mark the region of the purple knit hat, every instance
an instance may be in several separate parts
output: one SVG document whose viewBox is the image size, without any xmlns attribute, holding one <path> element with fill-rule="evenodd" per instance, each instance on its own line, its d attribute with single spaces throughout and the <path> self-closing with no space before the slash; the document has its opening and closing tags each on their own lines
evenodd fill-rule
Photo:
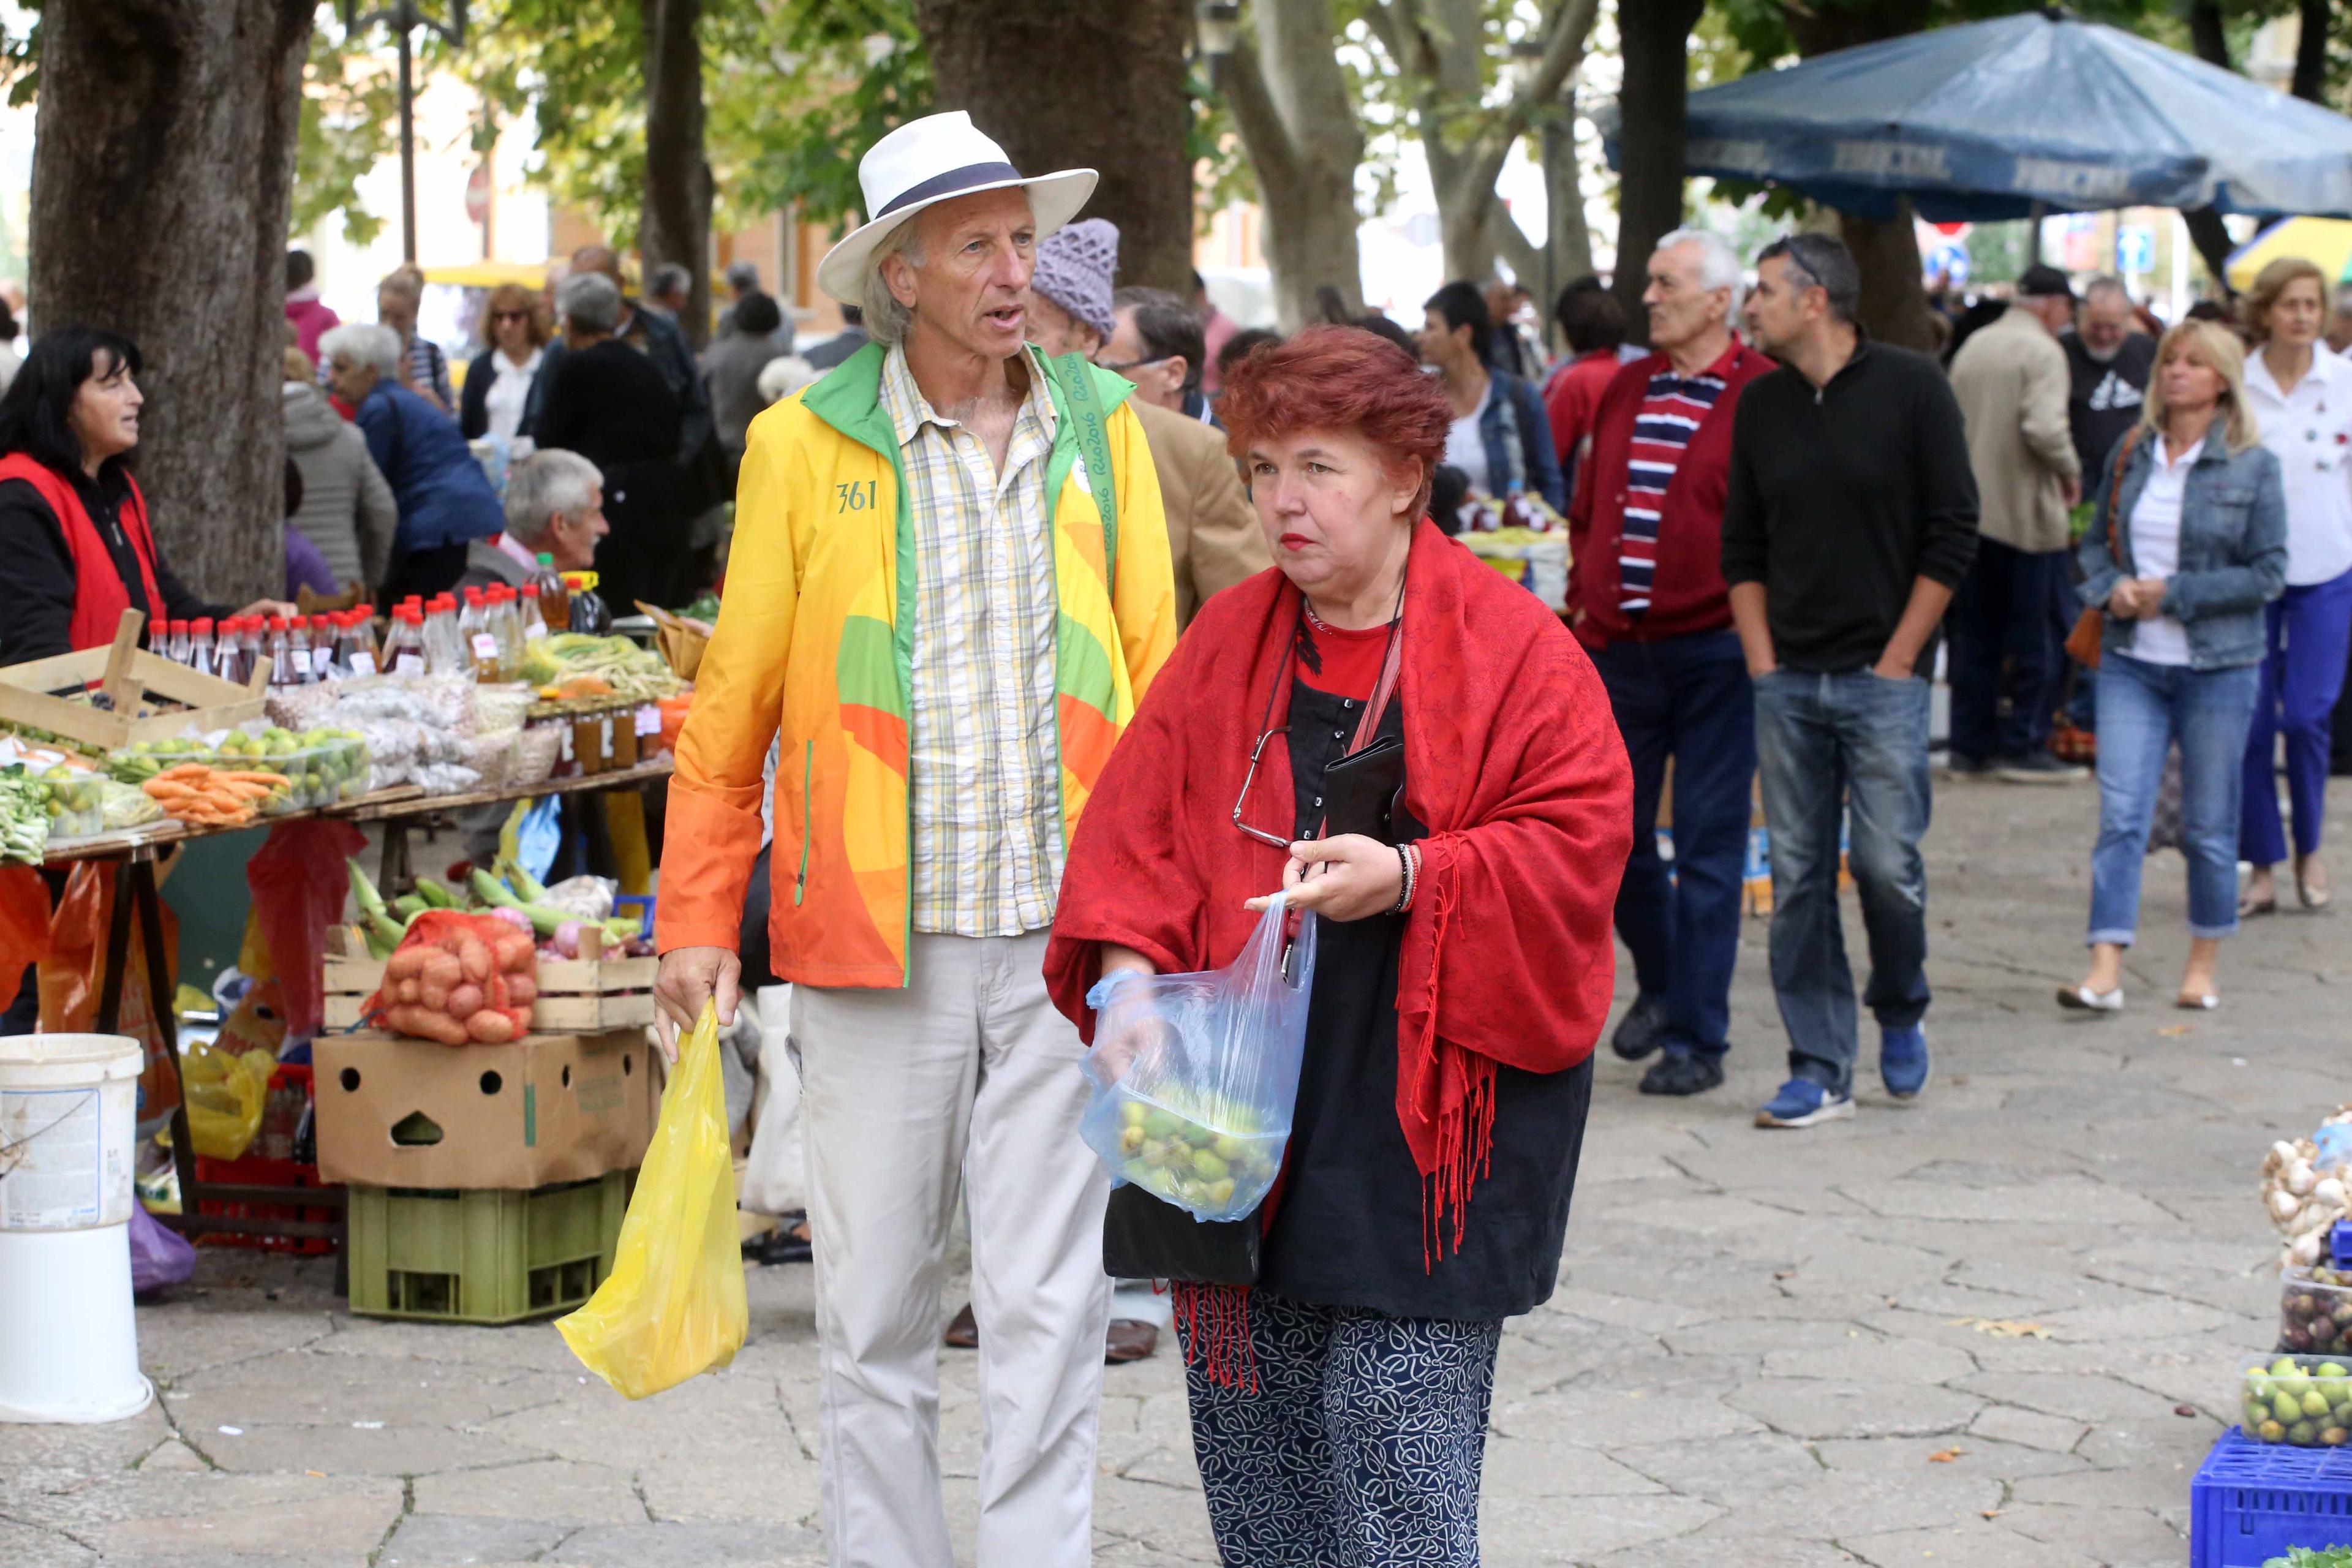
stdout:
<svg viewBox="0 0 2352 1568">
<path fill-rule="evenodd" d="M 1066 226 L 1047 237 L 1037 248 L 1031 287 L 1034 291 L 1058 305 L 1075 318 L 1093 327 L 1107 340 L 1113 335 L 1112 283 L 1118 258 L 1118 229 L 1108 220 L 1094 218 Z"/>
</svg>

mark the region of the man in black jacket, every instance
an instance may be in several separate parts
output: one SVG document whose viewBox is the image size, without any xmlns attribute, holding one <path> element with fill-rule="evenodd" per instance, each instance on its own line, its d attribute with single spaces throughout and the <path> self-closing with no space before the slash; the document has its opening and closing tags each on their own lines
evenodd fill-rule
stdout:
<svg viewBox="0 0 2352 1568">
<path fill-rule="evenodd" d="M 1746 387 L 1736 412 L 1723 531 L 1723 573 L 1756 694 L 1759 773 L 1774 887 L 1769 966 L 1790 1049 L 1791 1079 L 1757 1117 L 1759 1126 L 1802 1127 L 1851 1115 L 1859 1024 L 1837 908 L 1840 827 L 1843 817 L 1873 962 L 1865 997 L 1882 1029 L 1881 1076 L 1895 1099 L 1910 1100 L 1927 1080 L 1925 867 L 1917 846 L 1929 823 L 1928 703 L 1937 626 L 1975 552 L 1978 502 L 1959 408 L 1938 367 L 1924 356 L 1867 341 L 1854 321 L 1859 274 L 1845 247 L 1824 236 L 1798 233 L 1764 249 L 1746 312 L 1755 341 L 1783 365 Z"/>
</svg>

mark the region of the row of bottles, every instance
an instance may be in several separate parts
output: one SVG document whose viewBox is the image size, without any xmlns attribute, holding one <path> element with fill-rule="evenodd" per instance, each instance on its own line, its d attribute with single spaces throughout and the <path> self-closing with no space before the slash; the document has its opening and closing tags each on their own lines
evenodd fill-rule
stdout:
<svg viewBox="0 0 2352 1568">
<path fill-rule="evenodd" d="M 528 582 L 520 591 L 504 585 L 465 589 L 463 597 L 445 593 L 428 600 L 413 596 L 395 607 L 385 647 L 386 670 L 394 675 L 467 675 L 481 682 L 520 680 L 529 644 L 548 635 L 537 584 Z"/>
<path fill-rule="evenodd" d="M 271 687 L 306 684 L 331 678 L 348 678 L 375 674 L 379 666 L 373 607 L 362 605 L 348 611 L 294 617 L 231 616 L 216 623 L 210 617 L 158 622 L 154 650 L 172 661 L 243 686 L 257 668 L 268 668 Z"/>
<path fill-rule="evenodd" d="M 160 621 L 153 626 L 152 649 L 173 662 L 240 684 L 247 684 L 256 668 L 267 668 L 271 688 L 385 673 L 397 676 L 466 675 L 480 682 L 520 680 L 530 645 L 569 624 L 570 591 L 547 554 L 539 556 L 539 570 L 519 589 L 499 585 L 406 599 L 393 608 L 383 645 L 376 641 L 374 607 L 363 605 L 343 612 L 287 617 L 242 616 Z"/>
</svg>

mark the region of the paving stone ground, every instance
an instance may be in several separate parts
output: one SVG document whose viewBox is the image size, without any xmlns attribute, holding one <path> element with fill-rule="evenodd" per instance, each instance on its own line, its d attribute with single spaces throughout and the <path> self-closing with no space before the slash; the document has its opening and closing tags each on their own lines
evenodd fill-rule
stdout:
<svg viewBox="0 0 2352 1568">
<path fill-rule="evenodd" d="M 1916 1107 L 1895 1107 L 1865 1072 L 1859 1120 L 1808 1133 L 1761 1133 L 1748 1117 L 1783 1075 L 1759 921 L 1747 925 L 1737 993 L 1731 1083 L 1695 1103 L 1641 1099 L 1633 1068 L 1603 1054 L 1560 1289 L 1505 1337 L 1482 1529 L 1487 1563 L 1595 1568 L 2168 1568 L 2185 1562 L 2189 1475 L 2226 1418 L 2238 1356 L 2271 1344 L 2277 1296 L 2252 1174 L 2265 1147 L 2352 1094 L 2343 1009 L 2352 997 L 2352 945 L 2342 920 L 2288 914 L 2253 925 L 2227 954 L 2222 1011 L 2197 1016 L 2166 1008 L 2186 940 L 2179 858 L 2155 858 L 2129 1012 L 2114 1020 L 2061 1017 L 2050 994 L 2079 963 L 2094 792 L 1940 783 L 1930 849 L 1937 1081 Z M 751 1339 L 730 1370 L 632 1406 L 582 1375 L 551 1328 L 437 1328 L 352 1319 L 331 1294 L 330 1268 L 206 1248 L 194 1289 L 140 1314 L 142 1358 L 163 1395 L 144 1415 L 103 1428 L 0 1427 L 0 1561 L 16 1568 L 253 1568 L 534 1563 L 594 1568 L 820 1563 L 812 1298 L 804 1267 L 751 1271 Z M 1179 1364 L 1166 1352 L 1108 1374 L 1097 1513 L 1100 1563 L 1213 1563 L 1192 1457 Z M 971 1359 L 948 1354 L 940 1441 L 957 1535 L 971 1549 L 978 1434 Z"/>
</svg>

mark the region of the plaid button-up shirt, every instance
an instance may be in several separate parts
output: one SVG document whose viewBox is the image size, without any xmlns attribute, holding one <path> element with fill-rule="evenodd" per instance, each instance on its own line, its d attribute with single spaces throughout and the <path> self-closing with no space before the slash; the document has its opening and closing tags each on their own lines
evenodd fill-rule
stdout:
<svg viewBox="0 0 2352 1568">
<path fill-rule="evenodd" d="M 978 435 L 930 407 L 912 377 L 902 348 L 892 348 L 883 369 L 880 395 L 897 436 L 911 514 L 918 609 L 912 637 L 910 778 L 912 928 L 919 931 L 978 937 L 1018 935 L 1051 925 L 1064 862 L 1056 690 L 1057 609 L 1045 472 L 1056 420 L 1050 395 L 1034 367 L 1001 472 Z"/>
</svg>

